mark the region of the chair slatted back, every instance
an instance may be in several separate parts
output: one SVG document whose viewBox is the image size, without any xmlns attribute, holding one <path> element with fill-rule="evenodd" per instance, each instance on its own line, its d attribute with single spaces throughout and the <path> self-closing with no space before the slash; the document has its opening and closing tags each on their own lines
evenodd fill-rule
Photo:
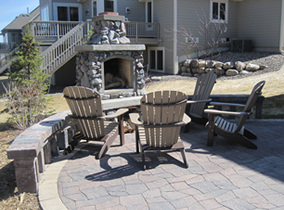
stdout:
<svg viewBox="0 0 284 210">
<path fill-rule="evenodd" d="M 211 93 L 214 85 L 217 78 L 217 75 L 213 72 L 209 72 L 211 73 L 205 73 L 198 77 L 195 88 L 194 93 L 192 100 L 204 100 L 209 99 Z M 190 113 L 193 113 L 199 116 L 202 116 L 206 105 L 206 103 L 197 103 L 195 104 L 191 104 L 190 109 Z"/>
<path fill-rule="evenodd" d="M 180 131 L 180 126 L 171 126 L 171 124 L 182 121 L 186 106 L 187 96 L 183 93 L 176 91 L 158 91 L 144 95 L 141 100 L 141 110 L 142 112 L 143 124 L 147 126 L 145 128 L 146 142 L 149 146 L 157 148 L 162 148 L 171 146 L 177 142 Z"/>
<path fill-rule="evenodd" d="M 257 83 L 252 90 L 250 95 L 243 110 L 245 112 L 251 112 L 252 108 L 255 104 L 259 95 L 261 95 L 262 91 L 261 93 L 263 87 L 265 83 L 265 81 L 260 81 L 262 82 Z M 242 128 L 245 122 L 245 120 L 250 116 L 244 115 L 239 119 L 238 123 L 237 129 L 236 127 L 236 132 L 239 132 Z"/>
<path fill-rule="evenodd" d="M 65 98 L 68 104 L 72 114 L 74 120 L 79 129 L 86 139 L 96 139 L 101 137 L 105 135 L 104 127 L 104 123 L 102 119 L 96 119 L 103 115 L 101 102 L 101 98 L 99 93 L 89 88 L 77 86 L 71 86 L 65 88 L 63 92 Z"/>
</svg>

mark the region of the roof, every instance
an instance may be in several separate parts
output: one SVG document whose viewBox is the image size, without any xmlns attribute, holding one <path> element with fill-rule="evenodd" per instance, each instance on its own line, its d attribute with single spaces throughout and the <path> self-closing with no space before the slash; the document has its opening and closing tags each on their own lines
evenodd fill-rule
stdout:
<svg viewBox="0 0 284 210">
<path fill-rule="evenodd" d="M 12 30 L 22 30 L 22 27 L 32 20 L 37 19 L 40 15 L 40 10 L 39 5 L 38 7 L 34 9 L 31 13 L 27 14 L 22 14 L 18 16 L 4 28 L 2 29 L 2 33 L 5 33 L 5 31 Z"/>
</svg>

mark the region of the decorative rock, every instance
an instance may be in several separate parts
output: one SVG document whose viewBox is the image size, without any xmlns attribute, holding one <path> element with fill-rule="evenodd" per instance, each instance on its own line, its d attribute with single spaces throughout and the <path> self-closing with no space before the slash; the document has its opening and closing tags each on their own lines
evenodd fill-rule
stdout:
<svg viewBox="0 0 284 210">
<path fill-rule="evenodd" d="M 82 65 L 80 69 L 82 72 L 86 72 L 90 69 L 85 65 Z"/>
<path fill-rule="evenodd" d="M 214 67 L 217 68 L 222 68 L 224 64 L 223 62 L 217 61 L 214 63 Z"/>
<path fill-rule="evenodd" d="M 232 62 L 226 62 L 225 64 L 224 62 L 223 69 L 226 70 L 234 68 L 234 63 Z"/>
<path fill-rule="evenodd" d="M 249 71 L 256 71 L 260 69 L 260 66 L 255 64 L 249 64 L 246 66 L 246 70 Z"/>
<path fill-rule="evenodd" d="M 183 66 L 188 67 L 190 67 L 191 61 L 190 59 L 186 59 L 184 63 L 183 62 Z"/>
<path fill-rule="evenodd" d="M 215 68 L 215 72 L 217 75 L 218 76 L 223 76 L 225 74 L 225 70 L 219 67 L 217 68 Z"/>
<path fill-rule="evenodd" d="M 91 85 L 97 85 L 102 83 L 102 80 L 100 78 L 96 78 L 94 79 L 93 79 L 91 83 L 93 84 Z"/>
<path fill-rule="evenodd" d="M 204 73 L 205 73 L 205 67 L 200 67 L 198 68 L 197 69 L 197 73 L 201 74 Z"/>
<path fill-rule="evenodd" d="M 244 70 L 240 72 L 240 75 L 245 75 L 251 73 L 249 71 L 245 70 Z"/>
<path fill-rule="evenodd" d="M 204 60 L 199 60 L 198 68 L 199 67 L 204 67 L 204 69 L 207 65 L 207 62 Z"/>
<path fill-rule="evenodd" d="M 263 70 L 269 67 L 265 65 L 260 65 L 260 66 L 259 70 Z"/>
<path fill-rule="evenodd" d="M 235 67 L 239 72 L 243 71 L 246 67 L 246 64 L 240 61 L 236 61 L 235 63 Z"/>
<path fill-rule="evenodd" d="M 193 59 L 190 64 L 191 69 L 192 68 L 196 68 L 199 67 L 199 63 L 197 59 Z"/>
<path fill-rule="evenodd" d="M 161 81 L 162 79 L 162 77 L 154 76 L 150 78 L 152 79 L 150 80 L 155 81 Z"/>
<path fill-rule="evenodd" d="M 197 69 L 199 68 L 191 68 L 191 70 L 192 74 L 196 74 L 197 73 Z"/>
<path fill-rule="evenodd" d="M 182 66 L 180 69 L 182 73 L 184 72 L 188 72 L 187 71 L 188 68 L 186 66 Z"/>
<path fill-rule="evenodd" d="M 239 74 L 239 71 L 235 69 L 229 69 L 226 71 L 226 75 L 229 76 L 234 76 Z"/>
<path fill-rule="evenodd" d="M 118 39 L 121 44 L 126 44 L 130 43 L 130 40 L 125 36 L 121 37 L 118 38 Z"/>
<path fill-rule="evenodd" d="M 215 66 L 216 61 L 210 60 L 211 61 L 207 61 L 207 63 L 206 67 L 209 68 L 214 68 Z"/>
<path fill-rule="evenodd" d="M 213 68 L 206 68 L 205 71 L 205 73 L 214 72 L 215 69 Z"/>
<path fill-rule="evenodd" d="M 139 68 L 143 68 L 144 67 L 142 63 L 140 62 L 138 63 L 137 64 L 138 69 Z"/>
</svg>

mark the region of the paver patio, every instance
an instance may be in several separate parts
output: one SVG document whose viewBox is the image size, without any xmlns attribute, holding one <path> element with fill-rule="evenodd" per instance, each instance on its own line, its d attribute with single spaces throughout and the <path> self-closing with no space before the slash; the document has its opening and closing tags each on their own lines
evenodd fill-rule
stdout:
<svg viewBox="0 0 284 210">
<path fill-rule="evenodd" d="M 207 129 L 202 126 L 192 123 L 191 124 L 189 133 L 180 133 L 185 145 L 189 168 L 184 168 L 180 153 L 156 154 L 148 154 L 146 161 L 149 168 L 146 172 L 142 170 L 140 154 L 135 154 L 135 133 L 126 134 L 126 144 L 120 147 L 118 138 L 106 156 L 99 160 L 95 159 L 95 154 L 99 151 L 97 147 L 90 145 L 83 147 L 78 147 L 68 159 L 59 158 L 49 165 L 41 180 L 39 191 L 39 198 L 41 206 L 45 209 L 153 209 L 284 209 L 284 120 L 249 120 L 246 125 L 259 137 L 254 143 L 259 147 L 255 151 L 235 144 L 221 137 L 216 137 L 213 147 L 206 147 Z"/>
</svg>

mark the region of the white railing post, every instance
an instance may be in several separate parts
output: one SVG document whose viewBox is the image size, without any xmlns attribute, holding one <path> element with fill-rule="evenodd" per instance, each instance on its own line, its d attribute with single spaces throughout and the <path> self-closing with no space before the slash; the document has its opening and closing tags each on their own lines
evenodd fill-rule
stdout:
<svg viewBox="0 0 284 210">
<path fill-rule="evenodd" d="M 136 43 L 138 43 L 138 25 L 137 21 L 135 25 L 136 29 Z"/>
</svg>

